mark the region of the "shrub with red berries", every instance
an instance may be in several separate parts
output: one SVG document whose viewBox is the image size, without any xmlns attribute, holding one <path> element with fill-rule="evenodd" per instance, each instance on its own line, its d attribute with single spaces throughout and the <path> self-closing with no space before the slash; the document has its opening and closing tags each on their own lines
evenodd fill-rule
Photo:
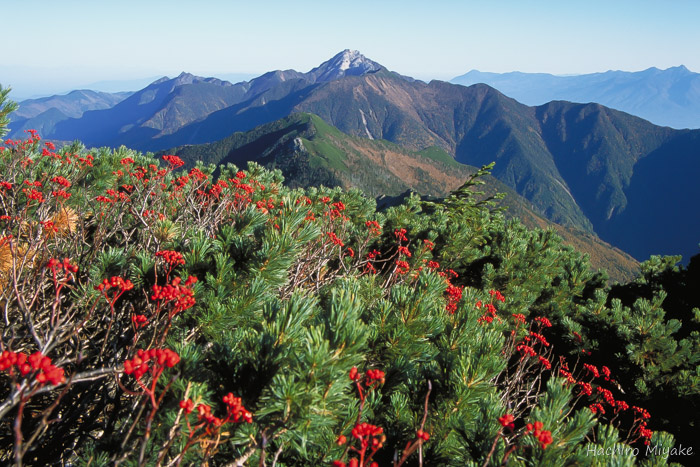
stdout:
<svg viewBox="0 0 700 467">
<path fill-rule="evenodd" d="M 688 282 L 689 273 L 655 260 L 645 266 L 645 277 L 609 301 L 604 279 L 588 267 L 586 258 L 563 245 L 554 232 L 526 229 L 516 221 L 507 221 L 477 189 L 489 168 L 477 171 L 461 188 L 442 201 L 408 197 L 402 205 L 382 210 L 360 192 L 331 188 L 287 188 L 280 174 L 253 163 L 246 168 L 205 166 L 175 154 L 155 158 L 126 149 L 88 151 L 76 144 L 57 149 L 29 131 L 25 140 L 0 141 L 0 440 L 0 461 L 9 464 L 94 463 L 148 465 L 465 465 L 585 463 L 587 450 L 620 442 L 632 448 L 671 440 L 666 430 L 680 438 L 692 424 L 684 404 L 697 396 L 693 351 L 696 339 L 692 315 L 677 321 L 657 286 L 672 276 Z M 636 289 L 650 289 L 640 301 Z M 684 294 L 679 307 L 692 302 Z"/>
</svg>

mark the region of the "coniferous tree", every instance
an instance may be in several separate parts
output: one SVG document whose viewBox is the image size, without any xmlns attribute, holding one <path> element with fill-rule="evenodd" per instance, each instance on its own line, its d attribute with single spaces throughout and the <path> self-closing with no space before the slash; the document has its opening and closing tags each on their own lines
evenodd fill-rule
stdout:
<svg viewBox="0 0 700 467">
<path fill-rule="evenodd" d="M 0 138 L 6 135 L 8 131 L 7 126 L 9 124 L 9 120 L 8 115 L 17 109 L 17 105 L 15 102 L 9 100 L 8 97 L 11 87 L 3 88 L 0 83 Z"/>
</svg>

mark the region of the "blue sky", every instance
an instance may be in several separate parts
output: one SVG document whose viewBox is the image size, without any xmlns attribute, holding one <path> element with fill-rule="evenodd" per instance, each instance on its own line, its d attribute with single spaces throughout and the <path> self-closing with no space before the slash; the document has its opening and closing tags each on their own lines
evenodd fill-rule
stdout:
<svg viewBox="0 0 700 467">
<path fill-rule="evenodd" d="M 182 71 L 209 76 L 237 73 L 256 74 L 275 69 L 309 70 L 345 48 L 356 49 L 390 69 L 422 79 L 449 79 L 472 69 L 495 72 L 518 71 L 563 74 L 589 73 L 614 69 L 636 71 L 655 66 L 662 69 L 683 64 L 696 73 L 700 70 L 700 2 L 693 0 L 618 0 L 596 1 L 463 0 L 403 1 L 386 0 L 342 2 L 307 0 L 266 1 L 204 0 L 106 0 L 96 1 L 62 0 L 1 0 L 0 13 L 4 38 L 0 64 L 0 84 L 13 86 L 15 97 L 65 91 L 100 81 L 143 79 L 175 75 Z"/>
</svg>

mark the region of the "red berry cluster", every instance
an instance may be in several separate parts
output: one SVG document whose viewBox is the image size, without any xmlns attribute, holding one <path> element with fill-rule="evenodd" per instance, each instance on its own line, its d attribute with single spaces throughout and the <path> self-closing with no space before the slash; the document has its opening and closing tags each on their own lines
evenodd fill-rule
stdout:
<svg viewBox="0 0 700 467">
<path fill-rule="evenodd" d="M 357 367 L 352 367 L 349 373 L 349 379 L 355 383 L 362 406 L 364 406 L 366 395 L 366 391 L 374 390 L 377 386 L 385 383 L 385 373 L 380 370 L 367 370 L 364 376 L 358 371 Z"/>
<path fill-rule="evenodd" d="M 333 219 L 340 218 L 338 217 L 343 217 L 342 213 L 346 208 L 343 202 L 336 202 L 331 204 L 332 208 L 331 210 L 330 208 L 330 218 Z M 347 217 L 344 217 L 344 220 L 347 220 Z"/>
<path fill-rule="evenodd" d="M 457 306 L 462 297 L 464 286 L 454 286 L 450 280 L 455 279 L 459 276 L 453 269 L 445 269 L 447 270 L 438 272 L 439 276 L 444 278 L 447 287 L 446 291 L 447 297 L 447 302 L 445 308 L 450 314 L 454 314 L 457 310 Z M 439 263 L 435 262 L 436 267 L 439 267 Z M 429 261 L 428 267 L 432 268 L 432 267 Z"/>
<path fill-rule="evenodd" d="M 396 260 L 396 272 L 401 275 L 408 273 L 410 269 L 410 265 L 406 261 L 400 260 Z"/>
<path fill-rule="evenodd" d="M 483 305 L 481 301 L 477 301 L 476 308 L 480 308 L 484 306 L 485 310 L 484 314 L 476 322 L 485 323 L 492 323 L 495 318 L 500 322 L 501 321 L 497 314 L 497 310 L 495 306 L 490 303 Z"/>
<path fill-rule="evenodd" d="M 55 273 L 59 270 L 64 270 L 68 274 L 74 274 L 78 272 L 78 266 L 71 264 L 69 258 L 64 258 L 63 262 L 52 257 L 47 263 L 46 267 L 51 270 Z"/>
<path fill-rule="evenodd" d="M 147 373 L 151 373 L 155 380 L 160 375 L 165 367 L 171 368 L 180 362 L 180 356 L 175 352 L 169 349 L 153 349 L 145 350 L 139 349 L 136 356 L 124 362 L 124 373 L 128 375 L 133 375 L 138 381 Z"/>
<path fill-rule="evenodd" d="M 129 280 L 118 276 L 114 276 L 109 279 L 104 279 L 102 283 L 94 287 L 95 290 L 99 290 L 107 301 L 112 311 L 115 303 L 126 291 L 133 289 L 133 283 Z M 107 292 L 111 289 L 114 289 L 111 295 Z"/>
<path fill-rule="evenodd" d="M 407 237 L 406 236 L 407 231 L 404 227 L 400 229 L 395 229 L 394 236 L 400 241 L 408 241 Z"/>
<path fill-rule="evenodd" d="M 457 306 L 463 295 L 463 287 L 459 287 L 451 284 L 448 279 L 448 286 L 445 292 L 447 295 L 447 300 L 446 309 L 450 314 L 454 314 L 457 309 Z"/>
<path fill-rule="evenodd" d="M 367 465 L 374 467 L 379 466 L 375 461 L 368 464 L 376 451 L 383 447 L 386 439 L 382 428 L 368 423 L 362 423 L 357 423 L 351 432 L 352 437 L 359 441 L 359 448 L 350 445 L 349 449 L 357 453 L 359 458 L 352 458 L 346 463 L 337 459 L 331 464 L 335 467 L 359 467 Z M 345 443 L 347 439 L 344 435 L 340 435 L 336 440 L 336 444 L 341 445 Z M 369 455 L 366 451 L 370 449 Z"/>
<path fill-rule="evenodd" d="M 489 293 L 494 299 L 503 303 L 505 302 L 505 298 L 500 291 L 494 290 L 493 289 L 489 291 Z"/>
<path fill-rule="evenodd" d="M 131 320 L 133 325 L 135 329 L 138 329 L 147 325 L 148 323 L 148 319 L 145 315 L 141 314 L 137 315 L 132 316 Z"/>
<path fill-rule="evenodd" d="M 180 408 L 183 409 L 186 414 L 189 414 L 194 410 L 195 406 L 194 402 L 190 399 L 185 399 L 187 400 L 182 400 L 179 404 Z"/>
<path fill-rule="evenodd" d="M 242 404 L 241 398 L 236 397 L 230 392 L 222 398 L 227 407 L 227 414 L 225 418 L 220 418 L 213 415 L 209 405 L 201 403 L 196 406 L 198 421 L 203 422 L 217 428 L 224 424 L 232 421 L 236 422 L 244 421 L 248 423 L 252 423 L 252 415 Z M 186 414 L 190 414 L 195 408 L 194 402 L 189 398 L 180 402 L 180 407 L 184 410 Z"/>
<path fill-rule="evenodd" d="M 648 445 L 653 435 L 653 431 L 647 428 L 647 422 L 641 422 L 639 428 L 639 433 L 642 438 L 645 438 L 644 444 Z"/>
<path fill-rule="evenodd" d="M 45 231 L 49 233 L 49 234 L 56 233 L 59 231 L 59 230 L 52 221 L 48 220 L 50 221 L 40 221 L 39 223 Z"/>
<path fill-rule="evenodd" d="M 600 415 L 606 415 L 606 404 L 617 414 L 631 409 L 635 414 L 632 427 L 630 432 L 635 432 L 639 435 L 633 442 L 640 438 L 644 438 L 644 443 L 649 444 L 653 432 L 646 428 L 647 424 L 646 420 L 650 418 L 649 412 L 643 408 L 634 406 L 630 407 L 628 403 L 624 401 L 615 399 L 612 391 L 599 385 L 595 386 L 592 384 L 594 379 L 599 378 L 616 383 L 611 377 L 611 372 L 608 367 L 603 366 L 599 369 L 595 365 L 584 363 L 583 366 L 586 372 L 591 378 L 590 382 L 575 379 L 566 362 L 562 362 L 559 374 L 565 378 L 570 385 L 574 385 L 579 389 L 580 393 L 589 397 L 594 398 L 588 407 L 592 413 Z"/>
<path fill-rule="evenodd" d="M 346 463 L 339 460 L 336 460 L 332 462 L 332 466 L 335 467 L 361 467 L 360 461 L 356 458 L 352 458 Z M 378 463 L 377 462 L 373 462 L 368 466 L 371 467 L 378 467 Z"/>
<path fill-rule="evenodd" d="M 382 228 L 381 228 L 380 224 L 376 221 L 372 221 L 366 220 L 365 224 L 370 232 L 371 234 L 376 236 L 381 235 Z"/>
<path fill-rule="evenodd" d="M 500 424 L 505 428 L 509 428 L 507 429 L 512 430 L 514 429 L 514 416 L 511 414 L 506 414 L 498 418 Z"/>
<path fill-rule="evenodd" d="M 352 429 L 351 434 L 354 438 L 358 439 L 362 448 L 366 448 L 371 446 L 374 450 L 381 448 L 386 438 L 383 435 L 383 428 L 367 423 L 359 423 Z"/>
<path fill-rule="evenodd" d="M 168 162 L 171 168 L 178 168 L 184 165 L 185 164 L 183 160 L 177 156 L 173 155 L 166 155 L 162 157 L 164 158 L 162 159 Z"/>
<path fill-rule="evenodd" d="M 295 200 L 295 204 L 298 205 L 303 203 L 305 205 L 311 205 L 312 203 L 311 199 L 306 196 L 301 197 L 303 198 L 299 198 Z"/>
<path fill-rule="evenodd" d="M 385 380 L 385 373 L 381 370 L 375 369 L 371 369 L 366 371 L 364 378 L 364 384 L 369 388 L 373 383 L 377 382 L 380 384 L 384 384 Z M 363 379 L 362 375 L 358 371 L 357 367 L 352 367 L 349 373 L 349 379 L 361 385 Z"/>
<path fill-rule="evenodd" d="M 550 431 L 546 430 L 542 430 L 543 426 L 543 422 L 537 421 L 533 424 L 529 423 L 526 426 L 527 433 L 533 432 L 533 436 L 538 440 L 542 449 L 546 449 L 548 445 L 552 443 L 553 441 Z"/>
<path fill-rule="evenodd" d="M 344 245 L 343 241 L 339 238 L 337 236 L 334 232 L 327 232 L 327 235 L 330 239 L 333 244 L 343 247 Z"/>
<path fill-rule="evenodd" d="M 59 385 L 65 381 L 64 370 L 53 365 L 51 359 L 38 351 L 28 356 L 28 355 L 22 352 L 15 352 L 8 350 L 4 350 L 0 355 L 0 371 L 7 371 L 12 376 L 16 370 L 22 377 L 35 372 L 35 380 L 41 386 L 47 383 L 54 385 Z"/>
<path fill-rule="evenodd" d="M 615 410 L 618 411 L 625 411 L 629 409 L 630 408 L 628 404 L 624 401 L 617 400 L 615 404 L 616 408 Z"/>
<path fill-rule="evenodd" d="M 185 260 L 181 253 L 175 251 L 169 250 L 160 250 L 154 256 L 163 258 L 165 262 L 169 264 L 172 268 L 178 265 L 185 265 Z"/>
<path fill-rule="evenodd" d="M 538 356 L 539 363 L 546 369 L 549 370 L 552 368 L 551 363 L 546 357 L 539 355 L 541 356 Z"/>
<path fill-rule="evenodd" d="M 643 419 L 647 419 L 651 418 L 649 413 L 646 409 L 636 406 L 632 406 L 632 410 L 637 413 L 638 413 L 641 418 Z"/>
<path fill-rule="evenodd" d="M 129 280 L 118 276 L 114 276 L 109 279 L 105 279 L 99 285 L 94 287 L 95 289 L 103 292 L 104 293 L 111 288 L 118 289 L 119 292 L 124 292 L 133 289 L 133 283 Z"/>
<path fill-rule="evenodd" d="M 264 213 L 267 213 L 269 209 L 270 210 L 274 209 L 276 206 L 272 198 L 271 198 L 267 200 L 260 200 L 256 202 L 256 207 Z"/>
<path fill-rule="evenodd" d="M 96 197 L 95 200 L 99 202 L 107 204 L 114 203 L 118 201 L 128 202 L 132 201 L 125 193 L 120 191 L 116 191 L 112 189 L 107 189 L 106 192 L 107 196 L 101 195 Z"/>
<path fill-rule="evenodd" d="M 588 396 L 591 396 L 593 392 L 592 386 L 590 383 L 582 381 L 578 381 L 578 386 L 580 386 L 580 389 L 582 393 Z"/>
<path fill-rule="evenodd" d="M 211 407 L 206 404 L 199 404 L 197 407 L 198 416 L 198 420 L 206 423 L 215 427 L 219 427 L 223 424 L 223 420 L 221 418 L 214 416 L 211 412 Z"/>
<path fill-rule="evenodd" d="M 51 179 L 51 181 L 60 185 L 66 188 L 68 188 L 71 186 L 71 182 L 69 181 L 64 177 L 60 176 L 56 176 Z"/>
<path fill-rule="evenodd" d="M 514 349 L 521 353 L 521 360 L 531 357 L 537 357 L 539 362 L 545 370 L 551 370 L 552 366 L 551 362 L 546 356 L 538 354 L 535 348 L 538 344 L 546 348 L 551 346 L 545 337 L 540 333 L 530 330 L 528 335 L 522 338 L 522 341 Z M 547 318 L 535 318 L 534 320 L 537 324 L 539 330 L 545 327 L 551 327 L 551 324 Z M 516 328 L 522 324 L 526 324 L 526 317 L 522 314 L 511 314 L 515 321 Z M 516 336 L 516 330 L 511 331 L 512 336 Z M 561 376 L 567 376 L 562 371 L 560 370 Z M 572 376 L 570 382 L 575 381 Z"/>
<path fill-rule="evenodd" d="M 584 363 L 583 365 L 584 367 L 593 377 L 597 378 L 601 375 L 600 374 L 596 366 L 590 364 Z"/>
<path fill-rule="evenodd" d="M 174 302 L 171 314 L 174 315 L 192 307 L 196 302 L 193 290 L 189 287 L 197 282 L 197 278 L 193 276 L 189 276 L 184 285 L 180 285 L 182 279 L 178 277 L 172 280 L 170 284 L 163 286 L 153 285 L 153 292 L 151 299 L 155 301 L 170 302 Z"/>
<path fill-rule="evenodd" d="M 28 199 L 28 204 L 30 200 L 34 200 L 40 203 L 44 202 L 44 198 L 42 192 L 38 191 L 35 189 L 23 189 L 22 191 L 25 193 Z"/>
<path fill-rule="evenodd" d="M 604 409 L 603 405 L 600 403 L 595 403 L 590 405 L 589 404 L 589 408 L 593 414 L 599 413 L 601 414 L 605 414 L 606 412 Z"/>
<path fill-rule="evenodd" d="M 552 327 L 552 325 L 549 319 L 545 317 L 536 317 L 534 320 L 539 323 L 540 323 L 542 327 L 546 327 L 547 328 Z"/>
<path fill-rule="evenodd" d="M 515 313 L 511 316 L 515 319 L 516 325 L 521 324 L 525 324 L 526 320 L 526 318 L 524 314 L 515 314 Z"/>
<path fill-rule="evenodd" d="M 162 213 L 157 212 L 153 210 L 144 210 L 141 215 L 145 218 L 155 218 L 157 217 L 161 221 L 166 219 L 166 216 Z"/>
<path fill-rule="evenodd" d="M 373 370 L 367 370 L 366 373 L 367 386 L 371 385 L 371 383 L 376 381 L 380 384 L 384 384 L 385 380 L 385 373 L 380 370 L 377 369 Z"/>
<path fill-rule="evenodd" d="M 188 417 L 185 418 L 189 431 L 186 445 L 182 452 L 185 452 L 192 445 L 198 443 L 206 444 L 211 443 L 214 438 L 219 439 L 222 434 L 219 430 L 224 424 L 232 422 L 236 423 L 243 422 L 252 423 L 252 415 L 242 404 L 240 398 L 236 397 L 231 392 L 222 398 L 227 408 L 227 412 L 224 418 L 217 417 L 213 414 L 210 406 L 201 402 L 195 406 L 195 402 L 190 399 L 182 400 L 179 404 L 180 408 L 188 415 L 196 409 L 197 413 L 197 424 L 192 426 Z"/>
<path fill-rule="evenodd" d="M 242 398 L 236 397 L 231 393 L 229 393 L 223 397 L 223 402 L 226 404 L 228 413 L 234 422 L 238 422 L 242 420 L 248 423 L 252 423 L 252 414 L 248 411 L 245 408 L 242 404 Z"/>
<path fill-rule="evenodd" d="M 569 370 L 568 364 L 564 362 L 559 370 L 559 374 L 567 380 L 567 383 L 572 384 L 577 384 L 577 382 L 573 375 Z"/>
<path fill-rule="evenodd" d="M 521 344 L 516 347 L 516 350 L 520 352 L 523 356 L 520 358 L 533 357 L 537 356 L 537 352 L 530 346 L 525 344 Z"/>
<path fill-rule="evenodd" d="M 550 347 L 550 344 L 542 334 L 537 333 L 531 330 L 530 335 L 530 336 L 525 338 L 526 341 L 530 341 L 531 337 L 537 340 L 541 344 L 546 347 Z"/>
<path fill-rule="evenodd" d="M 476 321 L 482 323 L 492 323 L 496 319 L 499 323 L 502 321 L 500 317 L 497 316 L 497 310 L 493 302 L 498 301 L 503 303 L 505 302 L 505 298 L 501 292 L 497 290 L 492 289 L 488 291 L 491 298 L 489 303 L 484 305 L 481 300 L 477 301 L 475 305 L 477 309 L 485 307 L 485 311 L 483 315 Z"/>
<path fill-rule="evenodd" d="M 67 199 L 71 197 L 72 195 L 64 190 L 56 190 L 51 192 L 52 196 L 56 197 L 57 198 L 62 198 Z"/>
</svg>

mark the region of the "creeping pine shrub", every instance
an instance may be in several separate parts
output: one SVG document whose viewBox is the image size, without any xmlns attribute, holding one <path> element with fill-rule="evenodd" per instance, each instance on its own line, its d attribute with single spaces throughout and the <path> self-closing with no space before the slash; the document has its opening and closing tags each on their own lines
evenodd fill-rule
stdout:
<svg viewBox="0 0 700 467">
<path fill-rule="evenodd" d="M 600 283 L 595 273 L 571 267 L 586 261 L 545 232 L 527 231 L 508 221 L 473 191 L 489 168 L 477 172 L 445 203 L 424 203 L 416 197 L 382 213 L 360 192 L 326 188 L 288 189 L 279 173 L 251 163 L 246 170 L 227 165 L 214 180 L 214 167 L 199 165 L 187 172 L 175 154 L 158 159 L 125 149 L 90 152 L 77 144 L 58 150 L 31 131 L 25 141 L 5 141 L 0 150 L 0 296 L 3 324 L 0 337 L 0 459 L 9 464 L 242 465 L 547 465 L 587 463 L 586 449 L 673 441 L 669 435 L 655 431 L 655 418 L 632 393 L 618 363 L 600 364 L 594 347 L 583 347 L 594 330 L 586 328 L 589 303 L 580 298 L 585 286 Z M 583 271 L 584 280 L 568 280 L 573 271 Z"/>
</svg>

